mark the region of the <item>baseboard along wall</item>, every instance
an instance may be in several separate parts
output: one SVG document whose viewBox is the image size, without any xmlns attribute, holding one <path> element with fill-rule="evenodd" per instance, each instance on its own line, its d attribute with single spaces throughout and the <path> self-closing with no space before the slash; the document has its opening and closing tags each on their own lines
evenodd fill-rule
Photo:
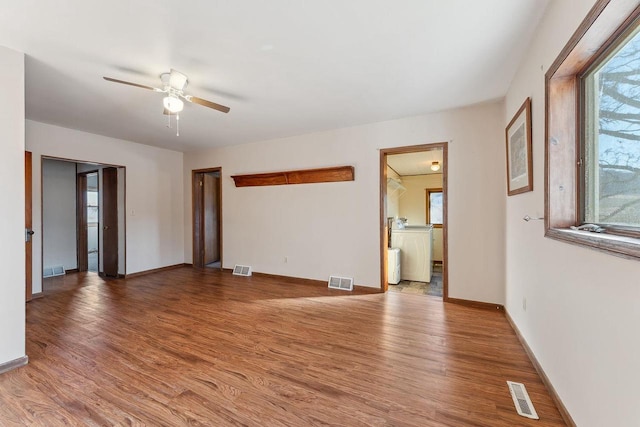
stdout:
<svg viewBox="0 0 640 427">
<path fill-rule="evenodd" d="M 0 364 L 0 374 L 4 373 L 17 368 L 24 366 L 28 364 L 28 356 L 24 356 L 16 359 Z"/>
<path fill-rule="evenodd" d="M 577 427 L 569 412 L 560 398 L 547 375 L 535 356 L 535 355 L 522 335 L 506 309 L 505 311 L 505 315 L 508 321 L 515 333 L 535 369 L 549 392 L 550 396 L 556 405 L 557 408 L 566 424 L 571 427 Z"/>
</svg>

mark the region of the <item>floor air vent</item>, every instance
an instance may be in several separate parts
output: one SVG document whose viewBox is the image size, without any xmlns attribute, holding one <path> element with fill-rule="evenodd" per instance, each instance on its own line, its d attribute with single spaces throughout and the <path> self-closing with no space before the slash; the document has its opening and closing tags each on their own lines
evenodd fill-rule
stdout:
<svg viewBox="0 0 640 427">
<path fill-rule="evenodd" d="M 508 386 L 515 406 L 518 414 L 525 417 L 533 419 L 539 419 L 539 418 L 531 401 L 524 385 L 525 384 L 507 381 Z"/>
<path fill-rule="evenodd" d="M 235 265 L 234 269 L 233 270 L 233 275 L 247 276 L 251 276 L 252 274 L 251 267 L 249 266 L 239 265 Z"/>
<path fill-rule="evenodd" d="M 349 278 L 334 276 L 330 276 L 328 284 L 328 288 L 336 289 L 352 291 L 353 289 L 353 278 Z"/>
<path fill-rule="evenodd" d="M 64 275 L 65 275 L 65 270 L 63 266 L 55 266 L 51 267 L 45 267 L 43 270 L 43 276 L 44 278 L 57 276 Z"/>
</svg>

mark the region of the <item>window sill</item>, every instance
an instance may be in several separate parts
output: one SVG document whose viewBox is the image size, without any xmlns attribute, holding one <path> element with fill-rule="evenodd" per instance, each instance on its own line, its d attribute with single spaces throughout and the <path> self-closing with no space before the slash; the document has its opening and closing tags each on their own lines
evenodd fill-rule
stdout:
<svg viewBox="0 0 640 427">
<path fill-rule="evenodd" d="M 546 231 L 545 236 L 556 240 L 563 241 L 568 243 L 593 249 L 613 255 L 630 259 L 640 260 L 640 239 L 624 236 L 584 231 L 580 231 L 563 228 L 551 228 Z"/>
</svg>

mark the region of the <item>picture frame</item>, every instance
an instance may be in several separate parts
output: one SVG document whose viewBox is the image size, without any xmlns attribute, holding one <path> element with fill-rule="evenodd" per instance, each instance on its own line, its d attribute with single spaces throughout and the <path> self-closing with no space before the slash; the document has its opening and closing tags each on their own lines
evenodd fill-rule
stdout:
<svg viewBox="0 0 640 427">
<path fill-rule="evenodd" d="M 531 98 L 527 98 L 505 129 L 506 145 L 507 177 L 507 194 L 510 196 L 527 192 L 533 191 L 533 170 L 532 145 Z"/>
</svg>

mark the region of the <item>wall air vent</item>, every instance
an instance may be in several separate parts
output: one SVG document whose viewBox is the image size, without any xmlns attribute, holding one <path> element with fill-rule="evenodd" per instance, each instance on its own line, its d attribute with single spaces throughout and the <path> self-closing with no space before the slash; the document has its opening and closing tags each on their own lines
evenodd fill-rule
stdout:
<svg viewBox="0 0 640 427">
<path fill-rule="evenodd" d="M 233 275 L 246 276 L 250 276 L 252 275 L 252 271 L 250 266 L 238 265 L 236 264 L 233 270 Z"/>
<path fill-rule="evenodd" d="M 508 386 L 515 406 L 518 414 L 524 417 L 532 419 L 539 419 L 539 418 L 531 401 L 524 385 L 525 384 L 507 381 Z"/>
<path fill-rule="evenodd" d="M 65 275 L 65 270 L 63 266 L 54 266 L 52 267 L 45 267 L 43 270 L 43 278 Z"/>
<path fill-rule="evenodd" d="M 353 290 L 353 278 L 349 278 L 334 276 L 330 276 L 328 284 L 328 287 L 332 289 L 346 290 L 351 291 Z"/>
</svg>

